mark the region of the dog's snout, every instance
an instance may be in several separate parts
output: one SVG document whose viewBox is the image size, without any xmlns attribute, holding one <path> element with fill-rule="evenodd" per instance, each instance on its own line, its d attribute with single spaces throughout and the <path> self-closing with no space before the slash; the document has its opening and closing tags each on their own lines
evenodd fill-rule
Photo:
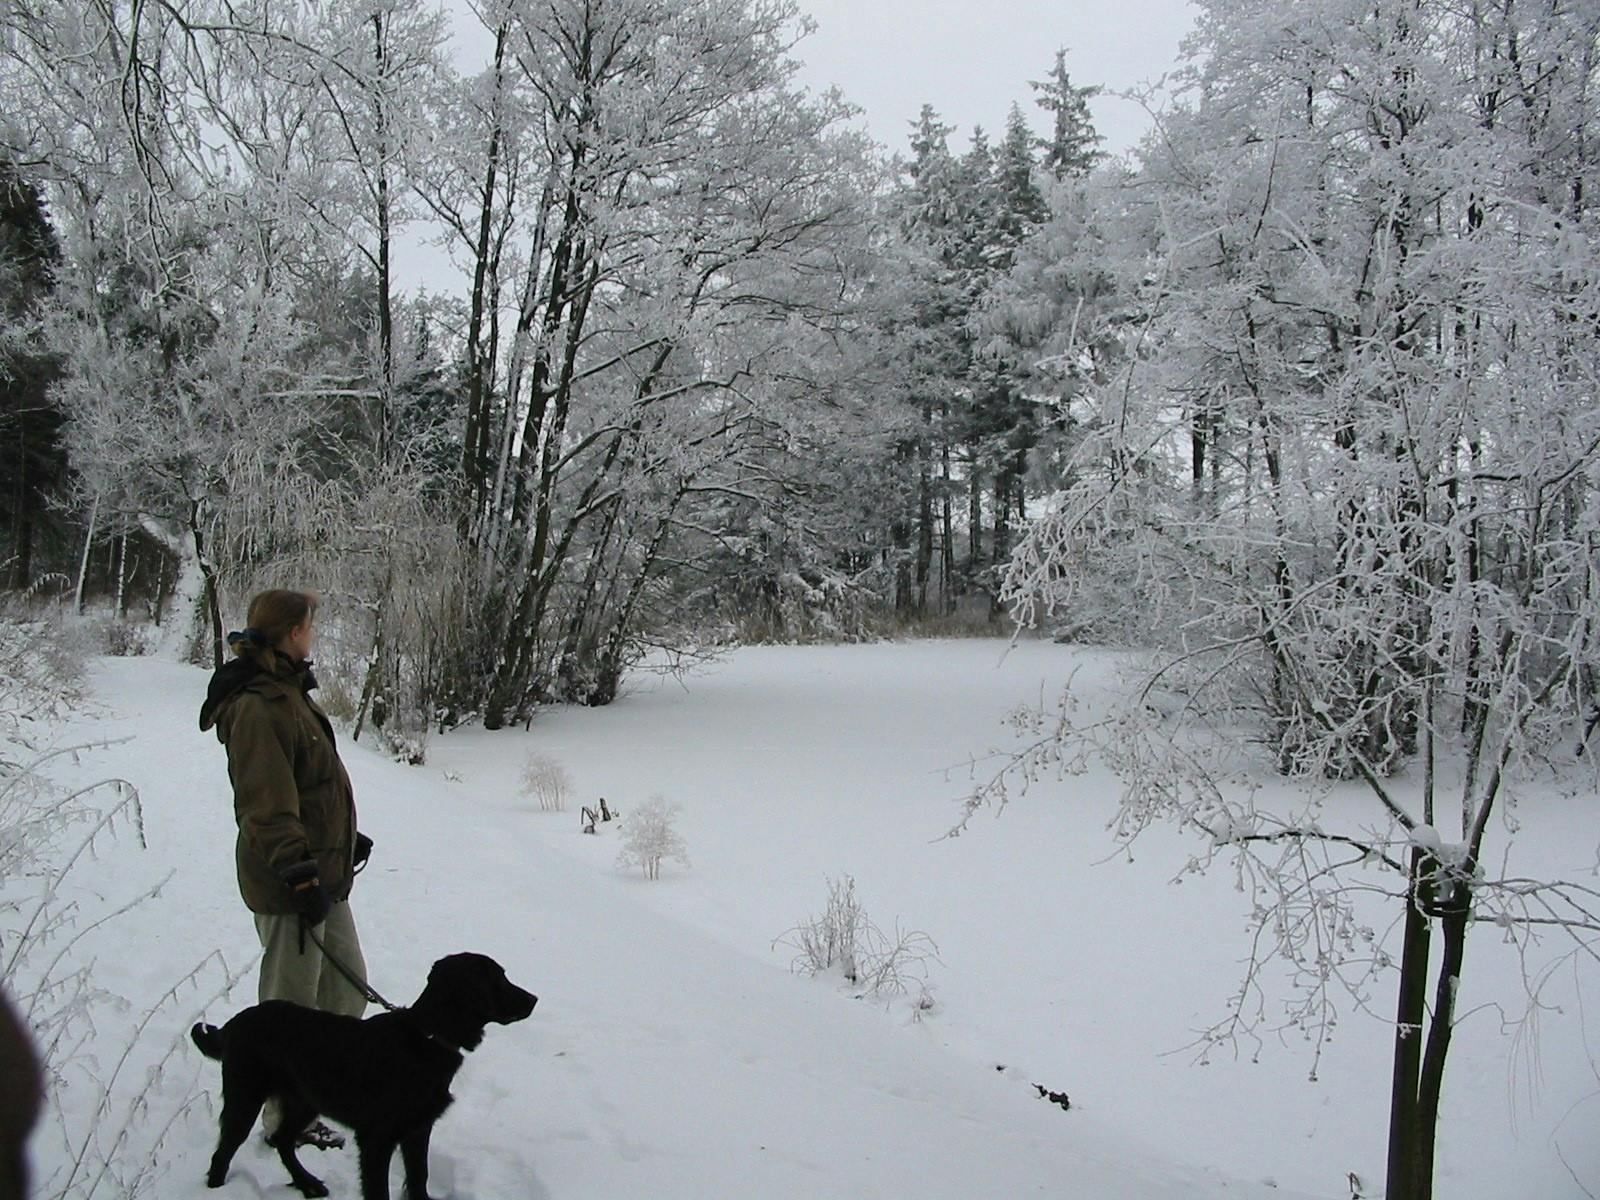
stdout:
<svg viewBox="0 0 1600 1200">
<path fill-rule="evenodd" d="M 508 1024 L 528 1018 L 532 1013 L 538 1001 L 538 997 L 506 981 L 506 993 L 502 998 L 502 1009 L 503 1015 L 500 1019 L 500 1023 Z"/>
</svg>

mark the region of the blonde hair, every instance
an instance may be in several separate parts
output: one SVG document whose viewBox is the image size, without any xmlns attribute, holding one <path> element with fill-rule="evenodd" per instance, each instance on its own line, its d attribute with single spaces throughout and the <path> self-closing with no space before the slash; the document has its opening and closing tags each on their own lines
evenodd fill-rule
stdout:
<svg viewBox="0 0 1600 1200">
<path fill-rule="evenodd" d="M 270 589 L 257 594 L 250 602 L 247 612 L 247 629 L 228 636 L 228 643 L 235 656 L 256 656 L 269 669 L 275 665 L 275 655 L 280 644 L 291 631 L 312 619 L 317 608 L 317 597 L 313 592 L 282 589 Z"/>
</svg>

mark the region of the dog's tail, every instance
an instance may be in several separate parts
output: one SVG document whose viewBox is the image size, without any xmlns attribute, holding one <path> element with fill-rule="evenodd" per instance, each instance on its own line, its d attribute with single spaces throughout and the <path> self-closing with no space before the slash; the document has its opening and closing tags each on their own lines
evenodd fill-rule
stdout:
<svg viewBox="0 0 1600 1200">
<path fill-rule="evenodd" d="M 191 1037 L 198 1049 L 208 1058 L 218 1061 L 222 1060 L 225 1044 L 223 1032 L 219 1027 L 197 1022 L 191 1029 Z"/>
</svg>

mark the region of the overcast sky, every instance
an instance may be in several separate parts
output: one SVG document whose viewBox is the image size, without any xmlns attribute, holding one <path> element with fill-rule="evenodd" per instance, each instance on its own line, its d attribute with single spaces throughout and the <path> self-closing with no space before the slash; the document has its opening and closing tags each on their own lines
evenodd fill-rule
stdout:
<svg viewBox="0 0 1600 1200">
<path fill-rule="evenodd" d="M 951 148 L 963 148 L 976 124 L 998 137 L 1012 102 L 1020 104 L 1038 133 L 1046 132 L 1047 116 L 1034 105 L 1029 81 L 1043 79 L 1053 65 L 1056 49 L 1066 47 L 1068 75 L 1079 86 L 1102 84 L 1108 93 L 1155 82 L 1175 65 L 1181 40 L 1194 27 L 1195 13 L 1188 0 L 798 0 L 819 26 L 795 51 L 804 64 L 800 81 L 818 93 L 835 84 L 860 109 L 868 132 L 891 151 L 905 152 L 909 123 L 915 121 L 923 103 L 932 103 L 946 123 L 956 126 Z M 1106 150 L 1121 152 L 1134 146 L 1150 125 L 1139 105 L 1107 94 L 1093 102 L 1093 113 Z M 468 74 L 486 66 L 491 40 L 471 14 L 468 0 L 443 0 L 454 17 L 457 65 Z"/>
<path fill-rule="evenodd" d="M 1046 77 L 1058 48 L 1066 47 L 1068 75 L 1077 86 L 1102 85 L 1108 92 L 1092 102 L 1093 116 L 1108 152 L 1132 149 L 1150 126 L 1141 106 L 1108 93 L 1155 82 L 1176 64 L 1180 41 L 1192 30 L 1196 14 L 1188 0 L 798 0 L 819 26 L 795 51 L 803 63 L 800 82 L 818 93 L 835 84 L 860 109 L 867 132 L 892 152 L 906 153 L 909 128 L 925 102 L 933 104 L 944 122 L 955 127 L 950 148 L 963 151 L 976 124 L 998 138 L 1012 102 L 1021 105 L 1036 133 L 1048 132 L 1049 116 L 1035 106 L 1030 81 Z M 407 247 L 396 268 L 403 286 L 456 291 L 462 279 L 428 229 L 417 225 L 402 235 Z M 468 0 L 442 0 L 454 19 L 454 49 L 458 68 L 471 74 L 486 67 L 493 42 L 471 14 Z"/>
<path fill-rule="evenodd" d="M 1068 76 L 1079 86 L 1098 84 L 1110 91 L 1156 81 L 1176 64 L 1181 39 L 1192 30 L 1196 14 L 1187 0 L 799 0 L 819 27 L 796 51 L 805 64 L 801 80 L 818 91 L 836 83 L 848 99 L 863 108 L 868 131 L 892 151 L 905 152 L 908 129 L 925 102 L 932 104 L 946 123 L 956 126 L 952 149 L 964 147 L 975 123 L 997 137 L 1012 103 L 1019 103 L 1037 132 L 1046 132 L 1048 116 L 1034 105 L 1029 81 L 1043 79 L 1052 67 L 1056 49 L 1066 47 Z M 1121 152 L 1134 146 L 1150 125 L 1139 105 L 1107 95 L 1093 102 L 1093 113 L 1106 150 Z"/>
</svg>

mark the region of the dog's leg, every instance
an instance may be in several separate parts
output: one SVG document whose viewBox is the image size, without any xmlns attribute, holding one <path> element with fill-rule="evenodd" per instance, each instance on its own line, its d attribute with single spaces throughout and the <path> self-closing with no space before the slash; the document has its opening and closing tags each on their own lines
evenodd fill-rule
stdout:
<svg viewBox="0 0 1600 1200">
<path fill-rule="evenodd" d="M 225 1182 L 232 1157 L 247 1138 L 259 1114 L 267 1094 L 261 1082 L 236 1064 L 224 1063 L 222 1077 L 224 1103 L 220 1119 L 219 1141 L 207 1172 L 207 1186 L 219 1189 Z"/>
<path fill-rule="evenodd" d="M 248 1137 L 261 1107 L 259 1102 L 252 1108 L 225 1103 L 220 1122 L 220 1132 L 218 1144 L 210 1163 L 206 1179 L 209 1188 L 220 1188 L 224 1185 L 233 1156 Z"/>
<path fill-rule="evenodd" d="M 298 1137 L 316 1117 L 317 1113 L 299 1096 L 282 1095 L 280 1099 L 282 1115 L 278 1126 L 267 1141 L 278 1153 L 281 1161 L 290 1175 L 292 1183 L 308 1200 L 329 1196 L 329 1190 L 322 1181 L 305 1169 L 298 1159 L 296 1149 Z"/>
<path fill-rule="evenodd" d="M 406 1200 L 430 1200 L 427 1189 L 429 1168 L 428 1164 L 429 1144 L 432 1126 L 431 1122 L 401 1139 L 400 1147 L 405 1173 Z"/>
<path fill-rule="evenodd" d="M 294 1187 L 310 1200 L 329 1196 L 329 1190 L 323 1182 L 304 1168 L 297 1158 L 295 1150 L 295 1133 L 285 1137 L 281 1132 L 273 1135 L 271 1143 L 277 1151 L 281 1161 L 289 1173 Z"/>
<path fill-rule="evenodd" d="M 389 1168 L 398 1140 L 389 1134 L 378 1135 L 370 1134 L 363 1136 L 358 1132 L 357 1137 L 360 1171 L 362 1200 L 390 1200 L 389 1179 Z"/>
</svg>

